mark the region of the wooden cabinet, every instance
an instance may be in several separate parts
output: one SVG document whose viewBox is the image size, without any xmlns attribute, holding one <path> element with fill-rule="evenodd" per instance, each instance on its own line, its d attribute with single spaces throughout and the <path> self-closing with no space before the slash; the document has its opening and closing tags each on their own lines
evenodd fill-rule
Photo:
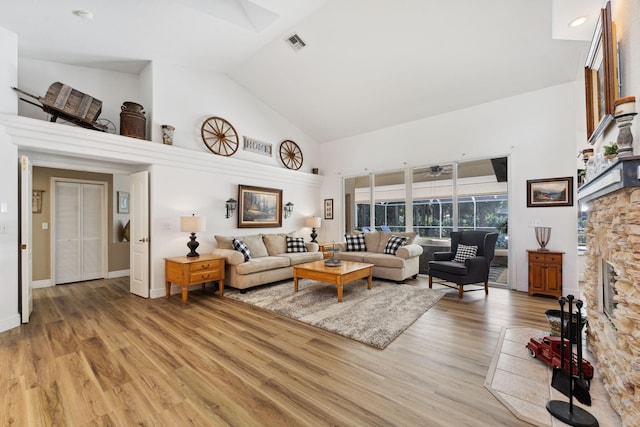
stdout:
<svg viewBox="0 0 640 427">
<path fill-rule="evenodd" d="M 528 250 L 528 294 L 532 295 L 536 294 L 547 295 L 558 297 L 562 296 L 562 274 L 563 252 L 542 251 Z"/>
<path fill-rule="evenodd" d="M 182 290 L 182 303 L 186 304 L 188 296 L 188 288 L 190 285 L 201 284 L 205 288 L 205 283 L 209 282 L 218 281 L 219 285 L 219 295 L 223 297 L 224 285 L 225 264 L 224 258 L 211 255 L 201 255 L 198 257 L 188 257 L 184 256 L 169 258 L 165 258 L 165 266 L 166 298 L 170 297 L 171 282 L 181 286 Z"/>
</svg>

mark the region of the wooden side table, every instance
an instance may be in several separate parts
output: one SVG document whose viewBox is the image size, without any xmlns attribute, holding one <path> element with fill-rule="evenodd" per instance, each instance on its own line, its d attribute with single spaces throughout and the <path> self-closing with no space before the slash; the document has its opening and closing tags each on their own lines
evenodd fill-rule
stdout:
<svg viewBox="0 0 640 427">
<path fill-rule="evenodd" d="M 528 294 L 531 295 L 539 294 L 560 297 L 562 296 L 562 282 L 563 252 L 528 250 L 528 265 L 529 269 L 528 274 Z"/>
<path fill-rule="evenodd" d="M 319 243 L 319 251 L 323 253 L 323 259 L 332 258 L 333 254 L 332 252 L 326 250 L 329 249 L 333 249 L 335 245 L 334 243 Z"/>
<path fill-rule="evenodd" d="M 224 288 L 225 258 L 211 255 L 201 255 L 198 257 L 188 257 L 184 256 L 168 258 L 165 258 L 165 266 L 166 298 L 170 297 L 171 282 L 181 286 L 182 303 L 186 304 L 188 296 L 188 289 L 190 285 L 201 284 L 204 290 L 206 282 L 219 281 L 219 295 L 223 297 Z"/>
</svg>

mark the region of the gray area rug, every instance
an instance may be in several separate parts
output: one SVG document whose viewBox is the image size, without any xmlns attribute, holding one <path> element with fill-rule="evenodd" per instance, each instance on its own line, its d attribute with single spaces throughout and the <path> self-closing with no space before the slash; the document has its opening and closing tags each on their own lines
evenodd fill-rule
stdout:
<svg viewBox="0 0 640 427">
<path fill-rule="evenodd" d="M 379 349 L 383 349 L 438 301 L 444 296 L 444 292 L 403 284 L 398 284 L 374 280 L 372 289 L 368 291 L 366 280 L 358 280 L 343 287 L 343 302 L 338 303 L 336 286 L 301 278 L 299 282 L 299 291 L 295 294 L 293 281 L 280 282 L 276 284 L 250 289 L 244 294 L 234 289 L 225 290 L 225 297 L 236 299 L 364 343 Z"/>
</svg>

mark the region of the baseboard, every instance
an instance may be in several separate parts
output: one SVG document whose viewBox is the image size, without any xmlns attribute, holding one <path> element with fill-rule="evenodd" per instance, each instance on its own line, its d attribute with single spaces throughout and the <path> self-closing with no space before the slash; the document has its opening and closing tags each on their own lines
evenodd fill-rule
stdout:
<svg viewBox="0 0 640 427">
<path fill-rule="evenodd" d="M 31 289 L 39 288 L 43 288 L 55 286 L 54 285 L 49 278 L 44 280 L 32 281 L 31 287 L 33 288 Z"/>
<path fill-rule="evenodd" d="M 0 332 L 3 332 L 14 328 L 20 326 L 21 322 L 21 318 L 19 314 L 15 314 L 5 319 L 0 320 Z"/>
<path fill-rule="evenodd" d="M 107 278 L 114 278 L 125 277 L 130 275 L 130 270 L 128 269 L 126 270 L 112 271 L 107 273 Z"/>
</svg>

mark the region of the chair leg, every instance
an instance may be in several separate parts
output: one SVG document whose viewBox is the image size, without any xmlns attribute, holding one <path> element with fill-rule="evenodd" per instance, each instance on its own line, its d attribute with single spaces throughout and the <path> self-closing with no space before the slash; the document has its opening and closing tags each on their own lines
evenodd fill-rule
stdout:
<svg viewBox="0 0 640 427">
<path fill-rule="evenodd" d="M 459 299 L 462 299 L 463 297 L 463 285 L 458 285 L 459 289 L 458 291 L 459 295 Z"/>
<path fill-rule="evenodd" d="M 432 277 L 433 276 L 429 275 L 429 288 L 432 288 Z"/>
<path fill-rule="evenodd" d="M 489 290 L 488 287 L 488 281 L 489 280 L 485 281 L 484 285 L 485 289 L 485 295 L 488 295 Z"/>
</svg>

